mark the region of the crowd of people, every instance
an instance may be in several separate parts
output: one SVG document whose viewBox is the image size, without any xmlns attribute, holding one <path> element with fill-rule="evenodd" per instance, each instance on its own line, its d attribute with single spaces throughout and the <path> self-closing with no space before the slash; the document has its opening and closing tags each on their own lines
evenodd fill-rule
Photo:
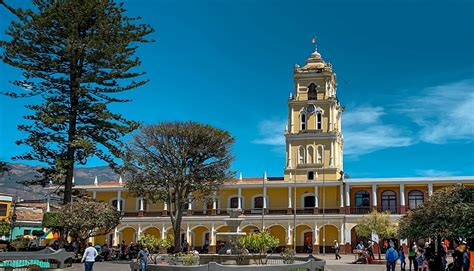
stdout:
<svg viewBox="0 0 474 271">
<path fill-rule="evenodd" d="M 403 246 L 396 247 L 392 241 L 385 245 L 385 256 L 387 271 L 395 271 L 398 262 L 400 264 L 400 270 L 403 271 L 407 270 L 422 271 L 438 270 L 459 271 L 474 271 L 469 269 L 471 260 L 469 247 L 463 242 L 459 242 L 451 254 L 452 258 L 452 263 L 448 264 L 449 254 L 449 241 L 445 239 L 439 245 L 437 252 L 433 242 L 427 242 L 422 245 L 413 242 L 408 248 L 407 254 Z M 356 247 L 355 252 L 359 255 L 358 259 L 352 263 L 369 264 L 374 260 L 373 243 L 369 240 L 367 247 L 362 240 Z"/>
</svg>

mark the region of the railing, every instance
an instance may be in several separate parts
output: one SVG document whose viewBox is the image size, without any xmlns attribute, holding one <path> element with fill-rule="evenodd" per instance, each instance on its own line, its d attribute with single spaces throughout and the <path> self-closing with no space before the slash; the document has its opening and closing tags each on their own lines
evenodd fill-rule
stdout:
<svg viewBox="0 0 474 271">
<path fill-rule="evenodd" d="M 371 212 L 372 208 L 370 207 L 352 207 L 349 209 L 349 213 L 352 214 L 367 214 Z"/>
<path fill-rule="evenodd" d="M 312 207 L 307 207 L 305 208 L 296 208 L 296 215 L 311 215 L 318 214 L 320 215 L 324 213 L 327 214 L 340 214 L 340 208 L 326 208 L 324 209 L 320 208 L 316 209 Z M 189 210 L 185 210 L 183 214 L 185 216 L 227 216 L 227 209 L 205 210 L 207 209 L 193 209 L 191 213 L 189 213 Z M 164 211 L 125 211 L 121 213 L 123 217 L 160 217 L 164 216 Z M 294 211 L 293 207 L 290 209 L 274 208 L 276 209 L 269 208 L 265 209 L 265 215 L 292 215 Z M 243 209 L 242 212 L 245 215 L 262 215 L 262 208 L 255 208 L 253 209 Z M 358 208 L 351 208 L 351 214 L 365 214 L 365 211 L 352 211 L 352 209 L 360 209 Z M 317 210 L 317 213 L 314 211 Z M 369 210 L 367 213 L 371 211 Z"/>
<path fill-rule="evenodd" d="M 147 266 L 147 270 L 152 271 L 173 271 L 182 270 L 205 271 L 226 271 L 237 270 L 260 271 L 278 271 L 301 270 L 317 271 L 324 270 L 325 262 L 324 260 L 318 259 L 311 255 L 304 257 L 294 256 L 292 263 L 285 262 L 282 257 L 274 255 L 276 256 L 267 256 L 266 264 L 262 265 L 225 265 L 214 262 L 210 262 L 206 264 L 193 266 L 149 264 Z M 139 271 L 139 266 L 137 262 L 133 261 L 130 264 L 130 271 Z M 232 255 L 223 255 L 226 256 L 234 256 Z"/>
<path fill-rule="evenodd" d="M 399 210 L 398 206 L 381 206 L 377 207 L 377 209 L 378 212 L 383 212 L 387 211 L 391 214 L 399 214 Z"/>
<path fill-rule="evenodd" d="M 66 251 L 62 249 L 56 251 L 48 247 L 42 250 L 38 251 L 27 252 L 23 251 L 19 252 L 6 252 L 0 253 L 0 270 L 22 270 L 44 270 L 51 269 L 64 268 L 68 260 L 72 260 L 74 253 Z"/>
</svg>

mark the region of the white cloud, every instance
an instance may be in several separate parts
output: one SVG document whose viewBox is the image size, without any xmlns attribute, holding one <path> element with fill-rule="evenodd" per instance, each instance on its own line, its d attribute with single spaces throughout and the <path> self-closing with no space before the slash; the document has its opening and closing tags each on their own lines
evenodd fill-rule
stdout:
<svg viewBox="0 0 474 271">
<path fill-rule="evenodd" d="M 277 146 L 285 145 L 285 140 L 284 133 L 287 120 L 264 120 L 259 123 L 259 131 L 260 137 L 252 141 L 252 143 L 257 144 Z"/>
<path fill-rule="evenodd" d="M 417 124 L 421 128 L 419 138 L 422 141 L 435 144 L 441 144 L 455 140 L 464 140 L 471 141 L 474 137 L 474 80 L 470 79 L 453 83 L 426 88 L 421 91 L 421 95 L 417 95 L 412 97 L 407 97 L 408 102 L 400 106 L 399 111 L 405 114 Z"/>
<path fill-rule="evenodd" d="M 446 171 L 434 169 L 420 169 L 415 171 L 416 174 L 425 177 L 439 177 L 452 176 L 458 174 L 458 172 L 454 171 Z"/>
<path fill-rule="evenodd" d="M 407 133 L 405 130 L 390 124 L 383 123 L 381 116 L 386 115 L 383 107 L 362 106 L 364 107 L 356 107 L 354 110 L 346 112 L 343 116 L 343 132 L 345 141 L 344 146 L 344 153 L 349 156 L 356 157 L 365 154 L 388 148 L 408 146 L 414 144 L 414 140 L 410 137 L 406 135 Z"/>
</svg>

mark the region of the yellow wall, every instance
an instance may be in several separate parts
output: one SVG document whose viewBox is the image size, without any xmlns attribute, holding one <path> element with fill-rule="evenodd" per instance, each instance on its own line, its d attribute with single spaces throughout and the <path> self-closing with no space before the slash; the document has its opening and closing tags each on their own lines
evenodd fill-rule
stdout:
<svg viewBox="0 0 474 271">
<path fill-rule="evenodd" d="M 146 229 L 143 233 L 147 235 L 152 235 L 158 238 L 161 238 L 161 234 L 159 229 L 155 227 L 150 227 Z"/>
<path fill-rule="evenodd" d="M 191 244 L 192 246 L 197 247 L 202 247 L 204 244 L 203 234 L 204 232 L 208 232 L 208 229 L 206 228 L 207 227 L 202 226 L 198 227 L 193 230 L 194 234 L 194 244 Z"/>
<path fill-rule="evenodd" d="M 335 226 L 331 225 L 326 225 L 322 227 L 321 227 L 319 231 L 319 244 L 321 245 L 330 246 L 334 245 L 334 240 L 340 241 L 339 238 L 338 230 Z M 325 244 L 323 241 L 323 234 L 325 237 Z"/>
<path fill-rule="evenodd" d="M 269 230 L 271 235 L 277 237 L 279 240 L 279 246 L 285 246 L 286 244 L 286 233 L 285 229 L 281 226 L 277 225 L 270 227 Z"/>
<path fill-rule="evenodd" d="M 233 188 L 229 189 L 223 189 L 219 191 L 219 195 L 220 205 L 219 209 L 224 209 L 231 207 L 229 206 L 228 205 L 228 197 L 232 195 L 237 195 L 237 189 Z"/>
<path fill-rule="evenodd" d="M 306 231 L 307 230 L 311 231 L 311 228 L 305 225 L 298 225 L 296 229 L 296 242 L 297 246 L 302 246 L 303 244 L 303 242 L 302 233 Z"/>
<path fill-rule="evenodd" d="M 121 243 L 123 239 L 128 246 L 130 243 L 135 241 L 135 232 L 136 232 L 134 228 L 128 227 L 124 229 L 123 228 L 120 241 Z"/>
<path fill-rule="evenodd" d="M 288 206 L 288 188 L 267 188 L 268 202 L 268 203 L 267 207 L 271 209 L 286 209 Z"/>
<path fill-rule="evenodd" d="M 95 236 L 94 239 L 94 244 L 98 244 L 102 245 L 106 244 L 107 236 L 105 235 L 101 235 L 99 236 Z"/>
</svg>

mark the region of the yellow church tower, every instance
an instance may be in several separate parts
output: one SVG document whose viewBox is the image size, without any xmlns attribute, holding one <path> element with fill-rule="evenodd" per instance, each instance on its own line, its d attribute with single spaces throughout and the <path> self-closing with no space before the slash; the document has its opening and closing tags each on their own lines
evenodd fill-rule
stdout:
<svg viewBox="0 0 474 271">
<path fill-rule="evenodd" d="M 330 63 L 326 63 L 316 48 L 306 61 L 304 66 L 295 65 L 294 72 L 294 91 L 290 96 L 288 102 L 288 124 L 285 132 L 286 142 L 286 163 L 284 177 L 286 181 L 340 181 L 342 177 L 343 165 L 343 139 L 341 127 L 341 117 L 343 110 L 336 96 L 336 76 Z"/>
</svg>

